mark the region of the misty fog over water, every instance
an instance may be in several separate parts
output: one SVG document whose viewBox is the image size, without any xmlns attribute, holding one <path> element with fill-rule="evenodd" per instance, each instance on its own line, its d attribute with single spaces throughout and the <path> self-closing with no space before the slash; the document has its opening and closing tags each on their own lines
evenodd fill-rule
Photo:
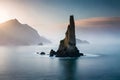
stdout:
<svg viewBox="0 0 120 80">
<path fill-rule="evenodd" d="M 87 55 L 79 58 L 63 58 L 49 57 L 49 51 L 52 49 L 57 50 L 58 47 L 50 45 L 48 47 L 47 45 L 41 46 L 30 46 L 8 47 L 0 47 L 1 56 L 0 57 L 1 58 L 0 63 L 0 79 L 3 80 L 46 80 L 81 80 L 119 80 L 120 78 L 120 73 L 119 69 L 120 65 L 119 62 L 120 58 L 120 44 L 100 44 L 85 44 L 81 45 L 77 45 L 80 51 L 81 52 Z M 46 55 L 41 56 L 41 55 L 35 53 L 38 52 L 42 52 L 42 51 L 46 52 Z"/>
</svg>

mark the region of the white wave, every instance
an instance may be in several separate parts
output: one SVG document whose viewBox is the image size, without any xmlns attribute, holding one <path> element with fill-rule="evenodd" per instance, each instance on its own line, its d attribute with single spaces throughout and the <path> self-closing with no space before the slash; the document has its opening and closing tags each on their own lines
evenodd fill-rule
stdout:
<svg viewBox="0 0 120 80">
<path fill-rule="evenodd" d="M 99 57 L 101 55 L 93 54 L 85 54 L 86 57 Z"/>
</svg>

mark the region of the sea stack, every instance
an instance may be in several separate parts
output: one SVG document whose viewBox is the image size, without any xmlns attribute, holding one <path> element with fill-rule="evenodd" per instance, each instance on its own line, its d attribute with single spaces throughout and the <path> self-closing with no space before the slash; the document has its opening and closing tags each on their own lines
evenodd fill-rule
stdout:
<svg viewBox="0 0 120 80">
<path fill-rule="evenodd" d="M 70 22 L 67 29 L 65 36 L 65 38 L 64 39 L 60 41 L 60 44 L 58 49 L 56 53 L 56 57 L 78 57 L 83 56 L 83 53 L 80 53 L 77 47 L 76 46 L 76 42 L 75 29 L 74 17 L 72 14 L 70 17 Z"/>
</svg>

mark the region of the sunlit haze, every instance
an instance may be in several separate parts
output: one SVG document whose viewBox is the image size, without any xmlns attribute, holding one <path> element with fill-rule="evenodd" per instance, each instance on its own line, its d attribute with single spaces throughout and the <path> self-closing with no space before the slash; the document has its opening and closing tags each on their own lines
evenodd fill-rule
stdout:
<svg viewBox="0 0 120 80">
<path fill-rule="evenodd" d="M 1 23 L 14 18 L 18 19 L 21 23 L 30 25 L 31 26 L 37 30 L 41 36 L 43 36 L 51 40 L 59 41 L 60 39 L 64 37 L 64 34 L 67 28 L 69 19 L 69 17 L 72 13 L 74 15 L 76 23 L 76 27 L 92 27 L 105 26 L 109 26 L 117 24 L 119 27 L 120 25 L 120 3 L 119 5 L 120 1 L 118 0 L 90 0 L 92 1 L 86 0 L 0 0 L 0 23 Z M 84 35 L 84 30 L 81 35 L 79 30 L 77 30 L 76 33 L 79 38 L 87 39 L 88 35 L 86 38 Z M 108 34 L 107 36 L 109 37 Z M 92 40 L 91 38 L 90 40 Z"/>
</svg>

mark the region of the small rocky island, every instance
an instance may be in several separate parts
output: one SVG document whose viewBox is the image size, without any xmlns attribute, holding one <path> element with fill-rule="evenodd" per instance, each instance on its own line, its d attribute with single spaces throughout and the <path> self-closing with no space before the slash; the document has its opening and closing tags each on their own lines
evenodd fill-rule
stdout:
<svg viewBox="0 0 120 80">
<path fill-rule="evenodd" d="M 54 50 L 51 50 L 50 52 L 50 56 L 54 56 L 55 55 L 57 57 L 78 57 L 83 56 L 83 53 L 80 53 L 77 47 L 76 46 L 76 42 L 75 29 L 74 17 L 72 14 L 70 17 L 70 24 L 68 26 L 65 37 L 64 39 L 60 41 L 60 44 L 58 49 L 56 53 Z"/>
</svg>

